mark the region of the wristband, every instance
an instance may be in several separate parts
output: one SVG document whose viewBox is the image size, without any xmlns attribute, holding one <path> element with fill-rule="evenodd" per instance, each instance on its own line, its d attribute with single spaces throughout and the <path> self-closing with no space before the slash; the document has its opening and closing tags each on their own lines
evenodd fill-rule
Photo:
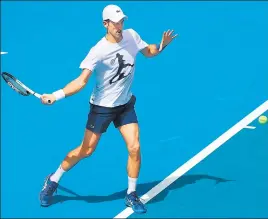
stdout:
<svg viewBox="0 0 268 219">
<path fill-rule="evenodd" d="M 63 90 L 61 88 L 60 90 L 53 92 L 53 94 L 55 97 L 57 101 L 61 99 L 65 98 L 65 94 Z"/>
</svg>

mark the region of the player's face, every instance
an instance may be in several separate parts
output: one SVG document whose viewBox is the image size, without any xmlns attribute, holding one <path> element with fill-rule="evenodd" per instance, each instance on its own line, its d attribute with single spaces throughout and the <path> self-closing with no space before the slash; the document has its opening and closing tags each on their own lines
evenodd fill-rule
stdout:
<svg viewBox="0 0 268 219">
<path fill-rule="evenodd" d="M 107 29 L 108 33 L 112 35 L 114 38 L 119 39 L 122 37 L 123 28 L 124 20 L 123 18 L 121 21 L 120 19 L 120 21 L 116 23 L 117 22 L 108 21 L 105 23 L 104 24 Z"/>
</svg>

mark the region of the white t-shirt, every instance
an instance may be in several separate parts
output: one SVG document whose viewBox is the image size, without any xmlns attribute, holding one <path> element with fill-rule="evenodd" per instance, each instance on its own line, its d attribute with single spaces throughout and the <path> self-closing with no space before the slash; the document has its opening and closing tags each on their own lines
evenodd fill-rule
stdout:
<svg viewBox="0 0 268 219">
<path fill-rule="evenodd" d="M 134 75 L 135 69 L 135 62 L 137 53 L 149 45 L 142 40 L 138 33 L 132 29 L 128 29 L 123 31 L 123 39 L 118 43 L 111 43 L 104 37 L 93 47 L 92 47 L 87 55 L 80 65 L 81 70 L 85 68 L 96 72 L 96 84 L 93 90 L 92 94 L 90 98 L 90 103 L 101 106 L 109 107 L 113 107 L 125 104 L 129 101 L 132 95 L 131 91 L 131 87 Z"/>
</svg>

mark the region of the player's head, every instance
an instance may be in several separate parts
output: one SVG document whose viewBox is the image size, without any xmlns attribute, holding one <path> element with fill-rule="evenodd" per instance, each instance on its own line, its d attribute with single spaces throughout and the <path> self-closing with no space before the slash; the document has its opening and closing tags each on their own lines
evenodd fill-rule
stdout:
<svg viewBox="0 0 268 219">
<path fill-rule="evenodd" d="M 102 16 L 103 20 L 103 24 L 106 29 L 107 29 L 107 33 L 111 35 L 116 39 L 118 39 L 122 37 L 122 34 L 124 21 L 127 17 L 123 12 L 121 8 L 116 5 L 107 5 L 103 10 Z"/>
</svg>

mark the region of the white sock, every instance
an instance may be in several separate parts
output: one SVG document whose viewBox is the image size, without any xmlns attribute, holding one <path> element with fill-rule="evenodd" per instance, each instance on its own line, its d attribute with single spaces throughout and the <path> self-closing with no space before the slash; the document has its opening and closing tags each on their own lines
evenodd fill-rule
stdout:
<svg viewBox="0 0 268 219">
<path fill-rule="evenodd" d="M 128 177 L 128 187 L 127 194 L 129 194 L 134 191 L 136 191 L 137 178 L 134 178 Z"/>
<path fill-rule="evenodd" d="M 51 181 L 58 183 L 63 174 L 63 173 L 67 172 L 63 170 L 61 166 L 59 166 L 59 168 L 57 170 L 50 178 Z"/>
</svg>

